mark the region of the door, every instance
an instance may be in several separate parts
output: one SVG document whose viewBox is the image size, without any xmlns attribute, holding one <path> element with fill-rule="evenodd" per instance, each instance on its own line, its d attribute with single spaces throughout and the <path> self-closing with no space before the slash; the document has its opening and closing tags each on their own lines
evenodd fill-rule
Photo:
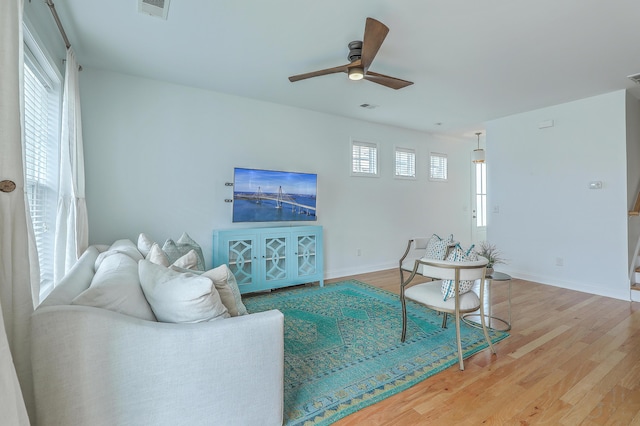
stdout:
<svg viewBox="0 0 640 426">
<path fill-rule="evenodd" d="M 486 241 L 487 211 L 487 196 L 486 173 L 486 163 L 472 163 L 472 198 L 471 231 L 472 243 L 477 244 L 482 241 Z"/>
<path fill-rule="evenodd" d="M 228 255 L 226 262 L 223 259 L 221 263 L 226 263 L 235 277 L 241 293 L 249 291 L 254 283 L 257 265 L 256 261 L 258 253 L 256 249 L 256 242 L 255 237 L 248 235 L 244 237 L 229 237 L 227 234 L 223 240 L 224 253 Z"/>
<path fill-rule="evenodd" d="M 317 232 L 307 231 L 308 232 L 294 233 L 293 238 L 295 246 L 295 277 L 299 278 L 303 277 L 314 276 L 318 274 L 318 256 L 317 252 L 319 244 Z"/>
<path fill-rule="evenodd" d="M 289 278 L 288 271 L 288 236 L 290 231 L 287 231 L 263 235 L 261 240 L 262 256 L 261 266 L 262 272 L 262 277 L 267 284 L 265 288 L 271 288 L 277 285 L 279 281 L 285 281 Z"/>
</svg>

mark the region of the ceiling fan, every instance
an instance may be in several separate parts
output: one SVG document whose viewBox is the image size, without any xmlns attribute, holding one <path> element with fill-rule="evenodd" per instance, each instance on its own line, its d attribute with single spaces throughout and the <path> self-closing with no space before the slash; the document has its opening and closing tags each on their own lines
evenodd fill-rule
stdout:
<svg viewBox="0 0 640 426">
<path fill-rule="evenodd" d="M 350 80 L 357 80 L 364 79 L 396 90 L 414 84 L 412 82 L 393 77 L 388 76 L 370 71 L 369 68 L 389 31 L 388 27 L 382 23 L 372 18 L 367 18 L 364 33 L 363 41 L 353 41 L 348 44 L 349 50 L 348 58 L 350 63 L 345 65 L 292 76 L 288 78 L 292 82 L 314 77 L 341 72 L 347 73 Z"/>
</svg>

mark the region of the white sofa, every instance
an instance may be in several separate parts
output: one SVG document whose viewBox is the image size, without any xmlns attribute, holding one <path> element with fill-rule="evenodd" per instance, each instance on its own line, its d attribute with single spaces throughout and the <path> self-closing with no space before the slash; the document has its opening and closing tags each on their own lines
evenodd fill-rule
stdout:
<svg viewBox="0 0 640 426">
<path fill-rule="evenodd" d="M 141 319 L 101 308 L 71 304 L 72 300 L 91 285 L 99 250 L 92 246 L 83 255 L 76 265 L 32 315 L 32 357 L 38 425 L 230 425 L 281 425 L 283 421 L 283 314 L 276 310 L 192 324 L 163 323 Z"/>
</svg>

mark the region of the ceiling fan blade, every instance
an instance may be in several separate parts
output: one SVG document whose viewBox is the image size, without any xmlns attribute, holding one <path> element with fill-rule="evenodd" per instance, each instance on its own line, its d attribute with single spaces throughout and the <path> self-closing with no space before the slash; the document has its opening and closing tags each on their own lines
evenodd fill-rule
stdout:
<svg viewBox="0 0 640 426">
<path fill-rule="evenodd" d="M 348 67 L 353 64 L 348 64 L 340 66 L 311 72 L 303 74 L 296 75 L 289 77 L 290 82 L 295 82 L 301 80 L 319 76 L 325 75 L 342 72 L 348 72 Z"/>
<path fill-rule="evenodd" d="M 365 71 L 369 68 L 389 31 L 388 27 L 380 22 L 372 18 L 367 18 L 365 28 L 361 56 L 362 65 Z"/>
<path fill-rule="evenodd" d="M 394 89 L 400 89 L 409 86 L 415 83 L 397 78 L 384 75 L 369 71 L 365 74 L 364 79 Z"/>
</svg>

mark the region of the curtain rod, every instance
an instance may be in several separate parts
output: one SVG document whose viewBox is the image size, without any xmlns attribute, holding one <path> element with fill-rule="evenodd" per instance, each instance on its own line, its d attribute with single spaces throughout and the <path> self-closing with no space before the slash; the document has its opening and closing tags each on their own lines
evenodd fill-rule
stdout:
<svg viewBox="0 0 640 426">
<path fill-rule="evenodd" d="M 65 44 L 66 48 L 69 49 L 71 45 L 68 39 L 64 29 L 58 15 L 54 4 L 52 0 L 45 0 L 45 2 L 49 7 L 55 21 L 63 39 Z"/>
</svg>

